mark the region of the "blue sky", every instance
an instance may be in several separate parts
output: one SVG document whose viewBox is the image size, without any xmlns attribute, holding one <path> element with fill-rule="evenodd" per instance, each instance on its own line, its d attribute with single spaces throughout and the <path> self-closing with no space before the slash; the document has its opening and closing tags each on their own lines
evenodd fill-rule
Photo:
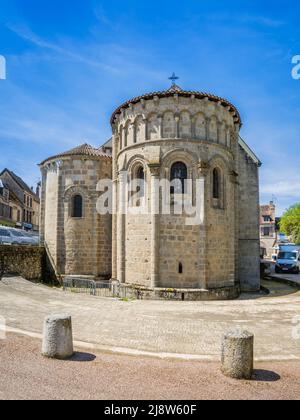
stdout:
<svg viewBox="0 0 300 420">
<path fill-rule="evenodd" d="M 31 185 L 39 179 L 38 163 L 46 157 L 85 142 L 100 146 L 111 134 L 109 123 L 110 115 L 119 104 L 128 99 L 153 90 L 162 90 L 169 87 L 168 77 L 174 70 L 180 77 L 179 83 L 182 88 L 210 92 L 226 98 L 233 102 L 240 111 L 244 124 L 241 134 L 264 163 L 261 172 L 261 201 L 266 202 L 275 197 L 279 214 L 290 205 L 300 200 L 299 153 L 300 113 L 300 81 L 291 78 L 292 56 L 300 54 L 300 4 L 295 1 L 254 1 L 154 0 L 150 2 L 131 0 L 79 0 L 67 1 L 59 0 L 0 0 L 0 54 L 7 59 L 7 81 L 0 80 L 0 168 L 9 167 L 20 175 Z"/>
</svg>

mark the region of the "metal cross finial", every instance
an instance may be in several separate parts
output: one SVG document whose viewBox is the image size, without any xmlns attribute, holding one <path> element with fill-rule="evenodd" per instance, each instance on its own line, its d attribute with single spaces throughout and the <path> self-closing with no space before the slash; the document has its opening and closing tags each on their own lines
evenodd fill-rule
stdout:
<svg viewBox="0 0 300 420">
<path fill-rule="evenodd" d="M 179 80 L 179 76 L 178 78 L 174 72 L 173 75 L 168 79 L 172 81 L 172 85 L 175 86 L 176 84 L 176 80 Z"/>
</svg>

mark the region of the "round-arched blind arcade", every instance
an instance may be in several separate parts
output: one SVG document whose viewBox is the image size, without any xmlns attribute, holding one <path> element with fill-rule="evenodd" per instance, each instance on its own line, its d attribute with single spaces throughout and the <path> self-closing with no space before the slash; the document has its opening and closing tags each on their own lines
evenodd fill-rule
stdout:
<svg viewBox="0 0 300 420">
<path fill-rule="evenodd" d="M 81 195 L 77 194 L 72 197 L 72 202 L 71 217 L 76 218 L 82 218 L 83 216 L 83 199 Z"/>
<path fill-rule="evenodd" d="M 173 181 L 180 180 L 180 185 L 178 182 L 178 188 L 176 184 L 176 187 L 172 186 L 171 189 L 171 193 L 179 193 L 184 194 L 185 192 L 185 182 L 187 179 L 188 174 L 187 167 L 183 162 L 177 162 L 172 165 L 171 170 L 171 182 Z"/>
</svg>

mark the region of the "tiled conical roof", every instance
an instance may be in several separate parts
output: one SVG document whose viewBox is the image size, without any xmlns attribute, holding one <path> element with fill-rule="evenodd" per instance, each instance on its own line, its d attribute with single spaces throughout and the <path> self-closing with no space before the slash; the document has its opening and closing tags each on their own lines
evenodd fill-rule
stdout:
<svg viewBox="0 0 300 420">
<path fill-rule="evenodd" d="M 116 109 L 111 118 L 111 124 L 113 125 L 117 116 L 121 113 L 122 109 L 125 109 L 132 105 L 136 104 L 142 100 L 150 100 L 156 97 L 161 98 L 170 97 L 176 94 L 180 97 L 194 97 L 198 99 L 204 99 L 206 98 L 212 102 L 219 103 L 226 108 L 230 109 L 237 123 L 242 124 L 241 118 L 239 113 L 235 106 L 225 99 L 211 94 L 202 92 L 194 91 L 186 91 L 180 88 L 178 85 L 174 84 L 168 90 L 156 92 L 149 93 L 132 99 L 126 102 Z"/>
<path fill-rule="evenodd" d="M 45 163 L 50 160 L 59 159 L 66 157 L 79 156 L 94 157 L 98 157 L 111 158 L 111 155 L 104 152 L 102 147 L 98 148 L 94 148 L 94 147 L 86 143 L 85 143 L 70 150 L 59 154 L 49 158 L 42 162 L 41 165 Z"/>
</svg>

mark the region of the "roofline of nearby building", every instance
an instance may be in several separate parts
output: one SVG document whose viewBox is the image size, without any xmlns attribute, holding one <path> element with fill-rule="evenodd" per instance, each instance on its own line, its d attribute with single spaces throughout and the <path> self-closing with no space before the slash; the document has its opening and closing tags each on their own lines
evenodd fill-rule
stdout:
<svg viewBox="0 0 300 420">
<path fill-rule="evenodd" d="M 250 147 L 248 145 L 242 138 L 240 135 L 239 139 L 239 143 L 240 145 L 247 154 L 250 158 L 251 157 L 254 162 L 255 163 L 260 167 L 262 166 L 262 162 L 260 160 Z"/>
<path fill-rule="evenodd" d="M 131 104 L 135 104 L 143 100 L 150 100 L 156 97 L 162 98 L 166 97 L 170 97 L 176 95 L 184 97 L 189 97 L 193 96 L 198 99 L 202 99 L 206 98 L 214 102 L 220 102 L 223 106 L 228 107 L 233 111 L 238 122 L 240 126 L 242 126 L 242 122 L 240 114 L 235 106 L 225 99 L 214 95 L 202 92 L 192 91 L 185 91 L 180 89 L 176 87 L 176 89 L 171 89 L 164 91 L 154 92 L 143 95 L 132 99 L 127 101 L 117 108 L 112 115 L 111 120 L 111 125 L 114 125 L 115 117 L 121 113 L 122 108 L 128 108 Z"/>
<path fill-rule="evenodd" d="M 109 139 L 100 147 L 104 148 L 108 148 L 108 146 L 107 145 L 112 142 L 112 137 L 109 138 L 111 139 Z"/>
<path fill-rule="evenodd" d="M 12 171 L 7 168 L 6 168 L 1 172 L 0 177 L 6 172 L 8 172 L 13 179 L 19 186 L 21 189 L 32 195 L 36 200 L 36 201 L 40 202 L 40 199 L 36 194 L 28 185 L 25 181 L 24 181 L 17 175 Z M 23 184 L 23 186 L 18 179 L 19 177 Z"/>
</svg>

